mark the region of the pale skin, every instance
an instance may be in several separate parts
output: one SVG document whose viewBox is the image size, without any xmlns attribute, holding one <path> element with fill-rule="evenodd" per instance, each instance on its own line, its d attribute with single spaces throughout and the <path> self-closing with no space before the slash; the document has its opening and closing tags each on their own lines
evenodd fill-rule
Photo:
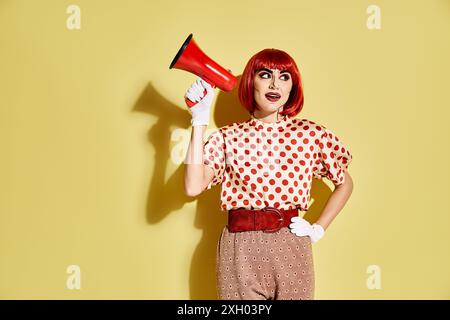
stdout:
<svg viewBox="0 0 450 320">
<path fill-rule="evenodd" d="M 279 113 L 288 99 L 292 86 L 292 79 L 290 73 L 286 71 L 275 69 L 263 69 L 256 71 L 254 79 L 254 97 L 258 108 L 254 111 L 253 116 L 259 120 L 268 123 L 276 122 L 282 118 Z M 203 141 L 207 125 L 203 126 L 193 126 L 192 129 L 191 137 L 185 162 L 185 193 L 189 196 L 196 196 L 203 192 L 214 177 L 214 171 L 209 167 L 203 164 Z M 316 223 L 321 225 L 325 231 L 334 219 L 342 209 L 348 200 L 353 190 L 353 181 L 347 170 L 345 170 L 345 178 L 342 184 L 336 185 Z M 269 101 L 265 96 L 268 91 L 278 93 L 282 96 L 278 101 L 274 102 Z"/>
</svg>

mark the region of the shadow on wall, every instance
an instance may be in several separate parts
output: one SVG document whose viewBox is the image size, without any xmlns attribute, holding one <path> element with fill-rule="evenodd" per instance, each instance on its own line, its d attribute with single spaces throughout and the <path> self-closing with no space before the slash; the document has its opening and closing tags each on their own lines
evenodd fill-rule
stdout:
<svg viewBox="0 0 450 320">
<path fill-rule="evenodd" d="M 181 164 L 167 181 L 165 175 L 167 166 L 171 164 L 170 158 L 171 132 L 176 128 L 183 128 L 191 131 L 191 115 L 187 109 L 183 109 L 167 100 L 156 91 L 150 82 L 135 104 L 133 111 L 150 114 L 158 119 L 155 125 L 149 130 L 148 139 L 155 151 L 155 158 L 150 164 L 154 166 L 147 197 L 146 220 L 148 224 L 157 224 L 173 211 L 180 209 L 188 202 L 197 201 L 195 221 L 195 228 L 202 229 L 202 236 L 192 257 L 190 273 L 190 299 L 217 299 L 216 278 L 216 261 L 217 245 L 223 228 L 227 222 L 227 213 L 220 210 L 220 198 L 221 186 L 216 186 L 194 198 L 186 196 L 184 192 L 184 164 Z M 248 120 L 250 116 L 246 110 L 239 103 L 236 87 L 232 92 L 223 92 L 216 88 L 217 99 L 215 103 L 213 117 L 217 128 L 236 122 L 242 122 Z M 326 199 L 326 193 L 332 193 L 324 183 L 315 181 L 312 191 L 312 197 L 316 200 L 304 218 L 311 222 L 315 221 L 321 212 L 319 207 L 323 207 L 325 203 L 321 203 L 316 196 L 320 194 L 322 199 Z M 165 239 L 161 239 L 161 250 L 164 250 Z M 242 77 L 238 76 L 238 83 Z M 211 121 L 208 128 L 212 128 Z M 167 237 L 172 238 L 173 234 Z"/>
</svg>

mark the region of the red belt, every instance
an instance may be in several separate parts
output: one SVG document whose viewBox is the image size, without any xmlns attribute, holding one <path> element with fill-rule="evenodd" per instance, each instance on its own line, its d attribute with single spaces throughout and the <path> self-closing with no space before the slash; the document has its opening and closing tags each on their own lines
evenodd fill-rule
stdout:
<svg viewBox="0 0 450 320">
<path fill-rule="evenodd" d="M 287 227 L 291 222 L 291 218 L 298 215 L 298 210 L 297 208 L 285 210 L 272 207 L 268 207 L 261 209 L 245 209 L 241 208 L 228 211 L 228 228 L 230 232 L 255 231 L 261 230 L 266 233 L 271 233 L 279 231 L 283 227 Z"/>
</svg>

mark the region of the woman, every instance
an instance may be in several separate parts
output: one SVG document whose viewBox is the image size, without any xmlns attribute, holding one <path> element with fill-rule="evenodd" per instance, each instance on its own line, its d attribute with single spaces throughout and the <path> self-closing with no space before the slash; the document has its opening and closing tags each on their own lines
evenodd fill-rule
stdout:
<svg viewBox="0 0 450 320">
<path fill-rule="evenodd" d="M 247 121 L 224 126 L 213 132 L 204 144 L 203 137 L 209 121 L 209 110 L 215 93 L 210 85 L 201 79 L 197 80 L 186 93 L 186 97 L 197 104 L 191 108 L 193 129 L 186 159 L 185 190 L 187 195 L 195 196 L 215 185 L 222 184 L 221 197 L 221 211 L 228 211 L 228 225 L 223 228 L 218 245 L 216 262 L 218 293 L 220 299 L 313 299 L 315 279 L 311 244 L 322 238 L 326 229 L 345 204 L 353 189 L 352 179 L 346 170 L 352 159 L 351 153 L 331 130 L 310 120 L 293 118 L 301 111 L 304 99 L 300 74 L 295 62 L 287 53 L 276 49 L 265 49 L 253 56 L 247 64 L 239 84 L 239 100 L 252 116 Z M 311 224 L 299 216 L 299 210 L 304 212 L 309 209 L 310 190 L 313 178 L 328 177 L 336 186 L 317 222 Z M 207 94 L 202 98 L 205 89 Z"/>
</svg>

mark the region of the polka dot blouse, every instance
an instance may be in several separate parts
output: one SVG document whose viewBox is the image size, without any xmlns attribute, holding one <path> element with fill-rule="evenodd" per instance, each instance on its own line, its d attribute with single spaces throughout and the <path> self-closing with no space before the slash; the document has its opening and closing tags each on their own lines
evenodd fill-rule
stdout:
<svg viewBox="0 0 450 320">
<path fill-rule="evenodd" d="M 329 129 L 310 120 L 285 117 L 277 122 L 269 123 L 253 118 L 241 123 L 234 123 L 220 128 L 212 132 L 204 144 L 203 152 L 204 158 L 204 164 L 214 169 L 214 177 L 208 185 L 207 190 L 216 185 L 222 184 L 220 210 L 225 211 L 238 208 L 257 209 L 269 206 L 282 209 L 288 209 L 297 208 L 305 212 L 309 209 L 310 191 L 312 183 L 312 178 L 328 178 L 336 185 L 342 184 L 345 179 L 344 171 L 352 161 L 352 155 L 339 138 Z"/>
</svg>

